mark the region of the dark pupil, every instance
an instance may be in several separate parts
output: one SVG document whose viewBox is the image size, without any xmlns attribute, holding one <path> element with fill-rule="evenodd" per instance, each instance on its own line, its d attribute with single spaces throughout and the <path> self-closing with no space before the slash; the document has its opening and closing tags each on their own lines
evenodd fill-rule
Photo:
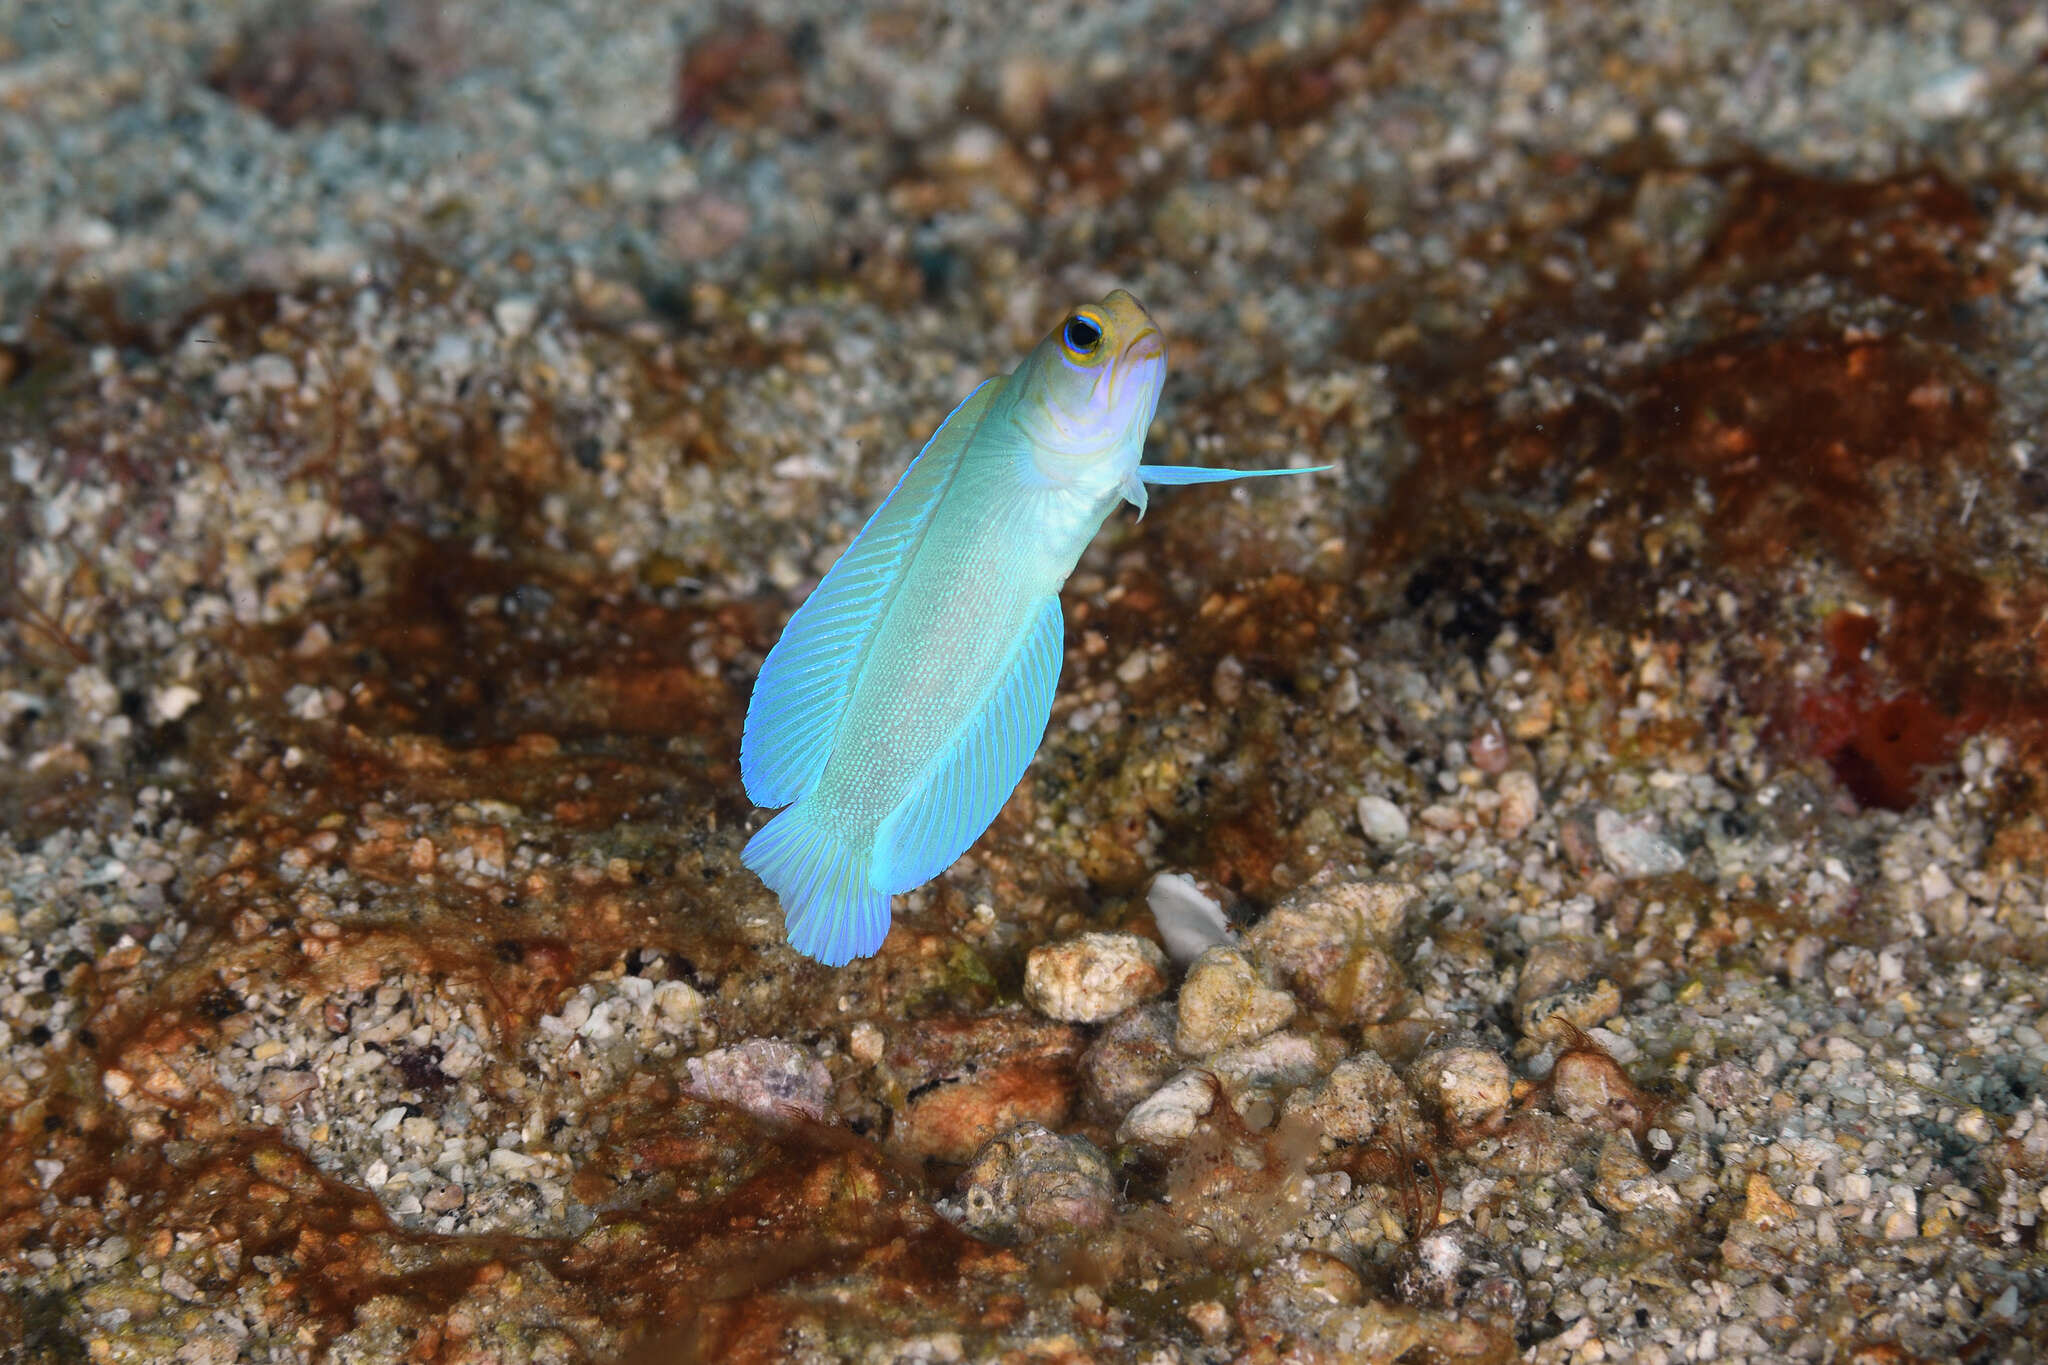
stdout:
<svg viewBox="0 0 2048 1365">
<path fill-rule="evenodd" d="M 1067 320 L 1065 331 L 1065 339 L 1068 346 L 1078 352 L 1086 352 L 1092 350 L 1101 339 L 1101 329 L 1085 318 L 1077 316 Z"/>
</svg>

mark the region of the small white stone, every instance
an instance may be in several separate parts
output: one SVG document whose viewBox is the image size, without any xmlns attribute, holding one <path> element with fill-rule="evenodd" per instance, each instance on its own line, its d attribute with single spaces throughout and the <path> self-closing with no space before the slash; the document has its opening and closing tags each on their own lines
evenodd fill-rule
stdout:
<svg viewBox="0 0 2048 1365">
<path fill-rule="evenodd" d="M 1340 716 L 1349 714 L 1359 708 L 1362 698 L 1356 670 L 1346 669 L 1340 675 L 1336 684 L 1327 695 L 1326 705 L 1332 714 Z"/>
<path fill-rule="evenodd" d="M 947 158 L 953 170 L 960 171 L 971 171 L 985 168 L 993 163 L 1001 150 L 1002 140 L 995 130 L 982 123 L 967 123 L 959 128 L 952 139 Z"/>
<path fill-rule="evenodd" d="M 1130 1110 L 1118 1132 L 1118 1142 L 1143 1142 L 1161 1146 L 1176 1145 L 1191 1136 L 1199 1119 L 1213 1107 L 1216 1087 L 1205 1071 L 1190 1070 L 1181 1072 Z"/>
<path fill-rule="evenodd" d="M 1633 821 L 1612 810 L 1602 808 L 1595 817 L 1595 837 L 1604 860 L 1617 876 L 1628 879 L 1667 875 L 1683 870 L 1686 860 L 1681 852 L 1661 836 L 1652 819 Z"/>
<path fill-rule="evenodd" d="M 1130 933 L 1088 933 L 1033 949 L 1027 960 L 1023 994 L 1032 1006 L 1048 1017 L 1068 1022 L 1092 1023 L 1105 1021 L 1166 989 L 1166 957 L 1155 943 Z"/>
<path fill-rule="evenodd" d="M 1147 892 L 1147 902 L 1165 945 L 1168 957 L 1177 965 L 1186 966 L 1210 947 L 1231 941 L 1231 933 L 1221 907 L 1189 878 L 1178 873 L 1162 873 L 1156 877 Z"/>
<path fill-rule="evenodd" d="M 492 1170 L 515 1179 L 527 1178 L 529 1173 L 538 1163 L 532 1156 L 514 1149 L 499 1147 L 489 1153 L 488 1164 Z M 383 1167 L 380 1161 L 373 1170 Z"/>
<path fill-rule="evenodd" d="M 564 1005 L 560 1012 L 561 1022 L 570 1033 L 580 1031 L 589 1018 L 594 1003 L 590 995 L 580 992 L 575 996 L 570 998 Z"/>
<path fill-rule="evenodd" d="M 120 693 L 100 668 L 87 666 L 73 670 L 64 683 L 67 696 L 83 717 L 104 718 L 116 713 L 120 704 Z"/>
<path fill-rule="evenodd" d="M 158 724 L 177 721 L 202 699 L 202 694 L 192 687 L 182 684 L 175 684 L 155 691 L 151 699 L 151 715 Z"/>
<path fill-rule="evenodd" d="M 469 338 L 463 334 L 450 332 L 437 338 L 431 350 L 428 362 L 431 367 L 452 379 L 468 373 L 472 369 L 474 361 L 474 349 Z"/>
<path fill-rule="evenodd" d="M 1923 118 L 1940 121 L 1960 119 L 1979 111 L 1990 81 L 1980 67 L 1964 66 L 1945 72 L 1922 84 L 1909 98 L 1913 112 Z"/>
<path fill-rule="evenodd" d="M 259 356 L 248 363 L 250 384 L 255 388 L 269 390 L 284 390 L 296 387 L 298 382 L 298 374 L 291 361 L 283 355 L 271 353 Z"/>
<path fill-rule="evenodd" d="M 1922 871 L 1919 879 L 1922 896 L 1925 901 L 1930 903 L 1943 900 L 1953 893 L 1954 889 L 1953 883 L 1944 870 L 1937 864 L 1929 864 Z"/>
<path fill-rule="evenodd" d="M 1218 703 L 1226 706 L 1235 705 L 1242 697 L 1245 671 L 1241 663 L 1233 657 L 1227 656 L 1216 665 L 1212 675 L 1211 685 L 1213 694 Z"/>
<path fill-rule="evenodd" d="M 324 623 L 316 621 L 307 627 L 292 649 L 293 656 L 300 658 L 316 658 L 323 654 L 333 643 L 332 633 Z"/>
<path fill-rule="evenodd" d="M 578 1031 L 580 1036 L 596 1041 L 605 1041 L 615 1036 L 617 1029 L 615 1018 L 621 1002 L 616 1000 L 606 1000 L 594 1006 Z"/>
<path fill-rule="evenodd" d="M 1369 795 L 1359 798 L 1357 810 L 1361 828 L 1366 837 L 1382 847 L 1393 847 L 1406 841 L 1410 835 L 1410 826 L 1406 814 L 1391 801 L 1378 795 Z"/>
<path fill-rule="evenodd" d="M 1258 1088 L 1292 1090 L 1308 1084 L 1321 1077 L 1327 1063 L 1317 1043 L 1297 1033 L 1280 1032 L 1246 1045 L 1217 1053 L 1204 1060 L 1204 1069 L 1217 1079 L 1233 1098 Z"/>
<path fill-rule="evenodd" d="M 1898 1241 L 1909 1240 L 1919 1234 L 1917 1194 L 1909 1187 L 1901 1185 L 1892 1187 L 1890 1206 L 1883 1220 L 1882 1233 L 1886 1240 Z"/>
<path fill-rule="evenodd" d="M 533 298 L 522 296 L 511 296 L 499 300 L 493 307 L 493 319 L 502 337 L 508 341 L 516 341 L 526 336 L 532 329 L 538 314 L 538 305 Z"/>
<path fill-rule="evenodd" d="M 95 216 L 86 216 L 73 221 L 70 232 L 70 241 L 77 247 L 89 252 L 107 250 L 119 240 L 119 234 L 113 225 L 105 219 Z"/>
<path fill-rule="evenodd" d="M 1416 1089 L 1458 1127 L 1469 1128 L 1505 1114 L 1512 1096 L 1512 1076 L 1504 1059 L 1490 1050 L 1473 1046 L 1454 1046 L 1433 1051 L 1416 1060 L 1408 1076 Z"/>
<path fill-rule="evenodd" d="M 853 1026 L 849 1033 L 847 1047 L 849 1056 L 864 1066 L 872 1066 L 879 1062 L 885 1050 L 885 1036 L 880 1028 L 870 1021 L 862 1021 Z"/>
<path fill-rule="evenodd" d="M 1502 774 L 1496 785 L 1502 802 L 1496 816 L 1496 828 L 1501 837 L 1507 839 L 1519 838 L 1530 826 L 1541 812 L 1540 790 L 1533 773 L 1518 769 Z"/>
<path fill-rule="evenodd" d="M 704 1003 L 701 994 L 686 982 L 672 980 L 662 982 L 654 986 L 652 999 L 665 1031 L 678 1032 L 701 1016 Z"/>
</svg>

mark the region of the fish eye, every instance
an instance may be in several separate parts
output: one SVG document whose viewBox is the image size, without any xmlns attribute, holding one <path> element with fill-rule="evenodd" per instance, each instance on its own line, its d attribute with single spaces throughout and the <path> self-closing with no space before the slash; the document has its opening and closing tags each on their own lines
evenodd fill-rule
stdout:
<svg viewBox="0 0 2048 1365">
<path fill-rule="evenodd" d="M 1068 350 L 1078 356 L 1085 356 L 1093 352 L 1100 342 L 1103 334 L 1101 326 L 1091 318 L 1082 314 L 1075 314 L 1066 321 L 1063 332 L 1063 342 Z"/>
</svg>

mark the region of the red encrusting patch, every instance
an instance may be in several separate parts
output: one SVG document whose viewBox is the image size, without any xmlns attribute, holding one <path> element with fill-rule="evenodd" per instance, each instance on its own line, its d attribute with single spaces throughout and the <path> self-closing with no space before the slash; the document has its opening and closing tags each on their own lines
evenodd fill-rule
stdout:
<svg viewBox="0 0 2048 1365">
<path fill-rule="evenodd" d="M 1949 715 L 1920 691 L 1887 689 L 1875 668 L 1879 628 L 1873 616 L 1843 609 L 1829 618 L 1825 629 L 1832 658 L 1826 685 L 1797 699 L 1796 714 L 1813 752 L 1827 761 L 1841 783 L 1861 805 L 1902 812 L 1913 806 L 1926 775 L 1951 763 L 1960 739 L 1982 727 L 1985 718 L 1973 709 Z"/>
</svg>

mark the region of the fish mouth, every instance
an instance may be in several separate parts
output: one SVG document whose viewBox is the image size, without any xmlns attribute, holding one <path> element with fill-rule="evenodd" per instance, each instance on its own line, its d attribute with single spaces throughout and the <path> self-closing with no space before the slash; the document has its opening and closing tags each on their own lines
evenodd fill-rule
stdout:
<svg viewBox="0 0 2048 1365">
<path fill-rule="evenodd" d="M 1110 394 L 1112 407 L 1121 407 L 1149 388 L 1156 391 L 1165 370 L 1166 354 L 1163 339 L 1157 329 L 1147 328 L 1125 345 L 1112 368 L 1110 376 Z"/>
<path fill-rule="evenodd" d="M 1127 343 L 1120 358 L 1121 362 L 1126 364 L 1153 360 L 1164 361 L 1165 349 L 1163 338 L 1157 328 L 1147 327 Z"/>
</svg>

